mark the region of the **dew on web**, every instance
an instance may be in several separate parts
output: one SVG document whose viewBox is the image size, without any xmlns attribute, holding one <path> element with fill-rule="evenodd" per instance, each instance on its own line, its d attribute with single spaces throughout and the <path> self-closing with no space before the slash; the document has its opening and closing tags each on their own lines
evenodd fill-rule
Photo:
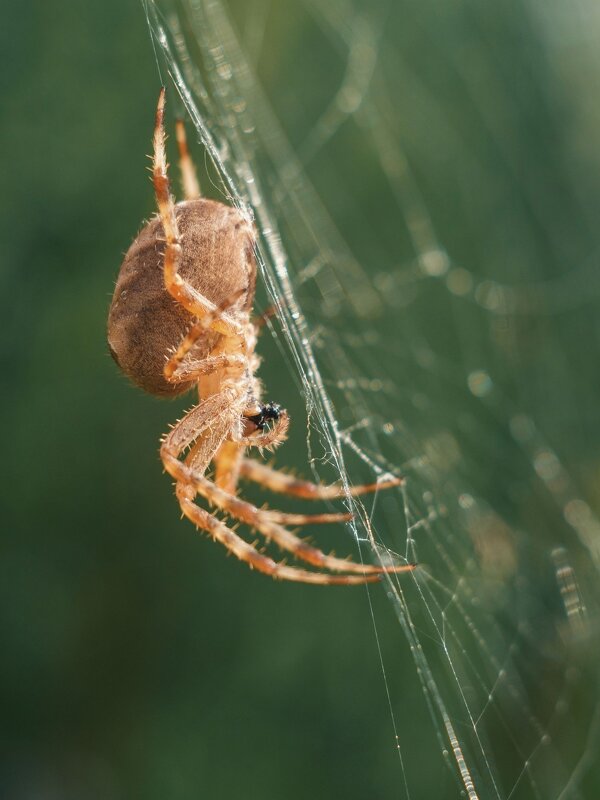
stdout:
<svg viewBox="0 0 600 800">
<path fill-rule="evenodd" d="M 521 183 L 513 143 L 528 136 L 518 114 L 526 114 L 507 90 L 498 64 L 488 57 L 487 32 L 456 9 L 456 29 L 444 40 L 436 4 L 302 0 L 297 42 L 269 2 L 229 3 L 213 0 L 144 2 L 162 71 L 170 76 L 214 165 L 227 200 L 254 215 L 265 304 L 276 303 L 280 328 L 272 327 L 280 357 L 303 404 L 306 451 L 315 479 L 351 485 L 403 475 L 404 485 L 366 498 L 346 498 L 355 515 L 354 534 L 364 557 L 389 565 L 399 558 L 419 563 L 413 574 L 387 576 L 383 587 L 398 622 L 395 642 L 380 639 L 377 613 L 372 616 L 400 767 L 399 796 L 411 797 L 448 795 L 452 784 L 467 798 L 580 798 L 599 743 L 600 721 L 596 663 L 600 526 L 585 478 L 599 463 L 586 434 L 597 415 L 597 399 L 582 341 L 594 342 L 600 291 L 596 257 L 600 244 L 590 232 L 574 236 L 581 201 L 568 173 L 560 187 L 565 211 L 545 184 L 556 141 L 543 139 Z M 276 29 L 288 38 L 289 50 L 326 52 L 321 84 L 298 101 L 307 120 L 301 132 L 284 125 L 256 75 Z M 523 2 L 540 24 L 531 35 L 550 49 L 558 48 L 556 12 Z M 569 24 L 570 37 L 584 36 L 584 19 Z M 550 111 L 542 106 L 543 135 L 551 125 Z M 411 706 L 411 719 L 403 711 L 410 692 Z"/>
</svg>

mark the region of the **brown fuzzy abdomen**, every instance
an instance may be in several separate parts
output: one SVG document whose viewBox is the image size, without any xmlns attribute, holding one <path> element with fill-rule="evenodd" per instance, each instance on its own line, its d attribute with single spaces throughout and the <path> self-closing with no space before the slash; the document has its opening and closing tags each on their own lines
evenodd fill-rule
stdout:
<svg viewBox="0 0 600 800">
<path fill-rule="evenodd" d="M 108 317 L 108 341 L 111 354 L 124 373 L 137 385 L 154 395 L 175 396 L 188 390 L 194 383 L 174 384 L 165 380 L 163 372 L 167 357 L 179 344 L 195 318 L 173 299 L 165 289 L 163 272 L 164 236 L 162 222 L 156 217 L 144 227 L 127 252 L 119 273 Z M 253 253 L 253 235 L 251 226 L 238 210 L 211 200 L 201 199 L 177 204 L 176 211 L 182 247 L 179 272 L 199 293 L 217 305 L 227 304 L 227 300 L 243 292 L 231 308 L 231 313 L 251 308 L 254 296 L 256 268 Z M 220 338 L 219 334 L 210 332 L 194 345 L 194 358 L 202 358 L 210 353 Z"/>
</svg>

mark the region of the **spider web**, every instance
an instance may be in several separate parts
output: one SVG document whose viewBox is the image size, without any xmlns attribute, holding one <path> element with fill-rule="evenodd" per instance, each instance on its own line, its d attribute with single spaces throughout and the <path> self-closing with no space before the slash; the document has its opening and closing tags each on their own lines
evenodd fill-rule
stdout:
<svg viewBox="0 0 600 800">
<path fill-rule="evenodd" d="M 600 526 L 585 491 L 598 459 L 588 437 L 598 413 L 591 352 L 600 290 L 594 220 L 588 217 L 594 188 L 585 173 L 585 135 L 594 137 L 594 120 L 577 108 L 582 73 L 595 68 L 590 29 L 599 30 L 593 7 L 579 2 L 576 13 L 565 20 L 557 4 L 524 3 L 486 15 L 459 3 L 440 11 L 437 5 L 305 0 L 293 5 L 298 42 L 275 5 L 262 0 L 227 6 L 216 0 L 144 3 L 161 70 L 170 76 L 216 169 L 227 200 L 253 213 L 259 234 L 262 304 L 276 303 L 279 321 L 270 330 L 299 393 L 296 427 L 304 415 L 308 459 L 316 479 L 354 484 L 402 474 L 406 485 L 362 502 L 347 500 L 356 515 L 353 531 L 362 557 L 384 563 L 398 556 L 420 564 L 413 574 L 387 578 L 385 589 L 403 635 L 379 646 L 403 778 L 399 797 L 440 796 L 453 785 L 468 798 L 573 798 L 586 796 L 600 726 L 595 651 Z M 276 58 L 295 60 L 296 79 L 278 115 L 257 77 L 262 58 L 278 44 Z M 527 63 L 506 63 L 497 49 L 521 25 L 541 55 L 529 78 L 540 109 L 531 109 L 518 80 Z M 574 67 L 564 51 L 576 45 L 580 60 Z M 563 116 L 580 121 L 575 131 L 560 126 Z M 294 114 L 305 121 L 301 136 L 295 135 Z M 408 696 L 420 730 L 405 711 Z M 519 164 L 522 149 L 532 160 Z"/>
</svg>

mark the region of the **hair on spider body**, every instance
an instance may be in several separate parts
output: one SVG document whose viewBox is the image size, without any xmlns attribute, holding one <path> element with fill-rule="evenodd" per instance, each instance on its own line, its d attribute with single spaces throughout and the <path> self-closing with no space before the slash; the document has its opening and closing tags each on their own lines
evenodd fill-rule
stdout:
<svg viewBox="0 0 600 800">
<path fill-rule="evenodd" d="M 307 499 L 329 499 L 348 496 L 342 486 L 324 486 L 297 479 L 245 456 L 248 447 L 271 448 L 285 441 L 289 415 L 276 403 L 260 403 L 261 386 L 254 374 L 260 363 L 255 351 L 259 326 L 250 319 L 256 283 L 255 232 L 251 221 L 238 209 L 201 197 L 181 121 L 176 128 L 186 201 L 175 204 L 170 192 L 165 151 L 164 117 L 165 89 L 159 94 L 154 133 L 153 181 L 159 215 L 143 227 L 122 262 L 108 316 L 108 347 L 118 365 L 133 382 L 154 395 L 174 396 L 197 387 L 200 401 L 179 420 L 162 439 L 160 453 L 166 471 L 175 479 L 177 500 L 185 516 L 248 565 L 273 578 L 322 585 L 356 585 L 379 580 L 382 574 L 409 571 L 414 565 L 404 564 L 387 567 L 355 563 L 328 555 L 299 538 L 285 526 L 348 521 L 349 513 L 317 514 L 291 514 L 268 509 L 260 509 L 236 497 L 239 477 L 255 481 L 271 490 Z M 198 495 L 233 518 L 257 530 L 265 538 L 319 572 L 279 563 L 249 544 L 219 518 L 196 503 Z M 401 477 L 352 488 L 349 493 L 356 495 L 402 484 Z M 204 476 L 212 461 L 215 468 L 214 481 Z"/>
</svg>

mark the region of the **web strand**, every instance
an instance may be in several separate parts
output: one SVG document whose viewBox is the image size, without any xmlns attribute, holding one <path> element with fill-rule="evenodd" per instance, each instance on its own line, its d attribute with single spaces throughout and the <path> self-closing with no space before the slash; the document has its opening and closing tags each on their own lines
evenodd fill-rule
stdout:
<svg viewBox="0 0 600 800">
<path fill-rule="evenodd" d="M 356 514 L 353 531 L 359 553 L 384 563 L 400 555 L 421 565 L 413 576 L 390 576 L 385 586 L 400 632 L 392 657 L 380 636 L 377 614 L 368 595 L 400 772 L 399 796 L 418 797 L 424 757 L 403 712 L 404 670 L 412 669 L 412 684 L 420 694 L 420 729 L 429 731 L 436 746 L 427 750 L 427 770 L 447 776 L 467 798 L 577 798 L 600 733 L 597 689 L 587 716 L 574 712 L 589 673 L 598 601 L 600 523 L 555 447 L 545 439 L 572 399 L 575 383 L 564 379 L 575 350 L 560 327 L 566 314 L 595 308 L 599 300 L 594 248 L 569 271 L 550 275 L 526 263 L 537 228 L 553 239 L 551 215 L 530 187 L 524 195 L 523 238 L 511 284 L 490 246 L 478 261 L 457 258 L 460 243 L 448 232 L 418 158 L 424 146 L 410 127 L 441 136 L 465 173 L 479 175 L 483 186 L 500 184 L 516 168 L 482 87 L 474 86 L 457 47 L 446 55 L 465 82 L 464 107 L 473 110 L 472 126 L 501 153 L 498 175 L 470 145 L 460 120 L 444 114 L 425 64 L 422 75 L 408 63 L 398 42 L 402 32 L 393 3 L 303 2 L 307 31 L 312 24 L 339 68 L 328 97 L 293 146 L 255 74 L 269 42 L 268 4 L 261 0 L 244 36 L 239 36 L 220 0 L 148 1 L 143 5 L 158 53 L 214 166 L 227 200 L 252 214 L 257 225 L 262 286 L 277 309 L 282 331 L 275 341 L 280 361 L 304 402 L 306 453 L 315 479 L 353 484 L 403 474 L 405 486 L 366 501 L 348 496 L 345 504 Z M 356 189 L 354 163 L 340 168 L 339 152 L 357 153 L 369 161 L 390 217 L 381 227 Z M 336 218 L 318 189 L 320 168 L 333 173 L 340 183 L 335 199 L 355 225 Z M 552 355 L 537 369 L 522 326 L 533 326 Z M 498 103 L 510 101 L 492 75 L 487 86 Z M 367 231 L 368 255 L 356 253 L 362 246 L 352 227 Z M 441 161 L 439 180 L 461 179 Z M 482 41 L 470 55 L 481 66 L 485 49 Z M 544 385 L 543 404 L 532 399 L 536 382 Z"/>
</svg>

